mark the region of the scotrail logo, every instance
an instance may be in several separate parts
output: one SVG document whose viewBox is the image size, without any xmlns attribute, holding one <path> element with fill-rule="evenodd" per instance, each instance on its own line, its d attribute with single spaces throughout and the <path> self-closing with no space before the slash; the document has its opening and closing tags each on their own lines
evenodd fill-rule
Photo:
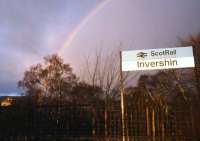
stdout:
<svg viewBox="0 0 200 141">
<path fill-rule="evenodd" d="M 138 52 L 140 53 L 137 53 L 137 58 L 140 59 L 145 59 L 143 58 L 147 57 L 147 53 L 142 52 Z"/>
</svg>

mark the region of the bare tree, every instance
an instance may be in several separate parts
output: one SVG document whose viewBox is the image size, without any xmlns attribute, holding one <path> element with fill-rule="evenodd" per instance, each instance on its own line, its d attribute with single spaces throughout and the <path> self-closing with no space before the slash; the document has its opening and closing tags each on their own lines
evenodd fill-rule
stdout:
<svg viewBox="0 0 200 141">
<path fill-rule="evenodd" d="M 91 85 L 100 87 L 103 92 L 102 93 L 102 98 L 105 99 L 105 106 L 104 117 L 105 125 L 104 123 L 105 133 L 105 137 L 109 136 L 108 135 L 108 115 L 110 104 L 109 106 L 110 101 L 111 103 L 116 100 L 119 100 L 120 95 L 119 91 L 120 87 L 120 53 L 119 51 L 115 52 L 107 52 L 100 50 L 101 51 L 96 51 L 96 53 L 94 56 L 90 56 L 86 57 L 84 70 L 82 70 L 82 79 Z M 129 84 L 131 84 L 131 82 L 135 76 L 135 74 L 127 72 L 123 74 L 123 82 L 125 86 Z"/>
<path fill-rule="evenodd" d="M 81 77 L 82 80 L 85 81 L 93 86 L 97 86 L 101 88 L 102 89 L 104 93 L 104 97 L 114 98 L 118 98 L 119 95 L 118 95 L 120 84 L 120 56 L 119 51 L 117 52 L 113 52 L 107 53 L 109 52 L 103 52 L 101 49 L 100 51 L 96 51 L 96 54 L 93 56 L 89 56 L 85 58 L 85 66 L 81 72 L 82 72 Z M 131 82 L 136 75 L 132 73 L 128 72 L 124 72 L 123 79 L 125 86 L 131 83 Z"/>
</svg>

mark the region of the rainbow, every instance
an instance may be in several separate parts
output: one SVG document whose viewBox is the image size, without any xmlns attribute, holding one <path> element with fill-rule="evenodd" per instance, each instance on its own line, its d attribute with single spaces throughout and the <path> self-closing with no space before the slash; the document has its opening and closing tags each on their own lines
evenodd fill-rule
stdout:
<svg viewBox="0 0 200 141">
<path fill-rule="evenodd" d="M 63 46 L 58 50 L 58 54 L 61 56 L 63 55 L 65 48 L 69 47 L 72 42 L 76 36 L 79 32 L 91 18 L 95 16 L 98 12 L 108 4 L 111 0 L 105 0 L 99 4 L 84 18 L 83 19 L 74 29 L 68 36 L 64 42 Z"/>
</svg>

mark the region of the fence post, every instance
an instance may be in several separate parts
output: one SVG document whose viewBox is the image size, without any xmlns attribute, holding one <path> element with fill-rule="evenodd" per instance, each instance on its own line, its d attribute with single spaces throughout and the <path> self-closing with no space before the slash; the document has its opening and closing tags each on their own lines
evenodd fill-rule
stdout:
<svg viewBox="0 0 200 141">
<path fill-rule="evenodd" d="M 155 141 L 155 111 L 153 107 L 152 109 L 152 133 L 153 141 Z"/>
<path fill-rule="evenodd" d="M 149 108 L 150 107 L 146 106 L 146 123 L 147 133 L 147 137 L 151 136 L 150 135 L 149 122 Z"/>
</svg>

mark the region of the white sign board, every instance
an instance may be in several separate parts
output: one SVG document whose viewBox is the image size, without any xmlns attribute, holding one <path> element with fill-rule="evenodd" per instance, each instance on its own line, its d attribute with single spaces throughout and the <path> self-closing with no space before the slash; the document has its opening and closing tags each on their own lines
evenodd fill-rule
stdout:
<svg viewBox="0 0 200 141">
<path fill-rule="evenodd" d="M 167 48 L 159 49 L 136 50 L 134 51 L 122 51 L 122 71 L 126 71 L 143 70 L 151 70 L 160 69 L 179 68 L 188 68 L 193 67 L 195 66 L 193 53 L 193 49 L 191 46 L 189 47 Z"/>
</svg>

